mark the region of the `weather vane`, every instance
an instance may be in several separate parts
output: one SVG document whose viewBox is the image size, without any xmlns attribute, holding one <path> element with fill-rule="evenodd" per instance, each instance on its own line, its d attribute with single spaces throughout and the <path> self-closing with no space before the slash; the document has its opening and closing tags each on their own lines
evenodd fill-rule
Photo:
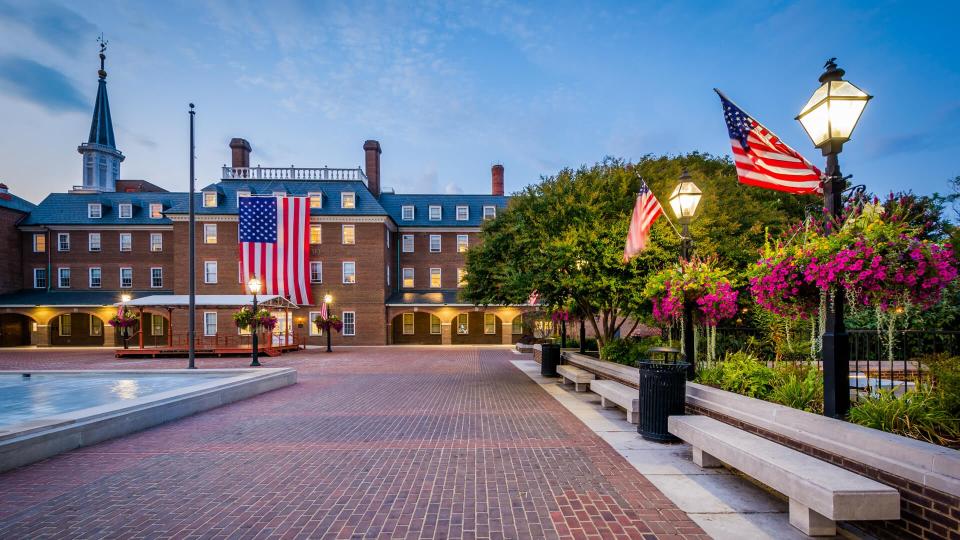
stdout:
<svg viewBox="0 0 960 540">
<path fill-rule="evenodd" d="M 99 77 L 102 79 L 106 78 L 106 72 L 104 67 L 105 57 L 105 52 L 107 47 L 108 41 L 104 39 L 102 32 L 97 39 L 100 46 L 99 54 L 100 62 L 100 69 L 98 73 Z"/>
</svg>

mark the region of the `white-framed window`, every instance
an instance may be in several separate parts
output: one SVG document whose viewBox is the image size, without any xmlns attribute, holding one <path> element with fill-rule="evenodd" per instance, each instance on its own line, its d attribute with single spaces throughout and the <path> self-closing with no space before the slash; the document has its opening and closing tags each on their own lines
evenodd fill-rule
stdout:
<svg viewBox="0 0 960 540">
<path fill-rule="evenodd" d="M 494 219 L 496 216 L 496 206 L 483 206 L 483 219 L 485 220 Z"/>
<path fill-rule="evenodd" d="M 120 267 L 120 288 L 132 288 L 133 284 L 133 269 L 130 267 Z"/>
<path fill-rule="evenodd" d="M 523 332 L 523 315 L 518 315 L 512 320 L 511 327 L 511 333 L 515 335 L 522 334 Z"/>
<path fill-rule="evenodd" d="M 204 284 L 216 284 L 218 281 L 218 261 L 204 261 Z"/>
<path fill-rule="evenodd" d="M 457 333 L 460 335 L 465 335 L 469 334 L 469 313 L 462 313 L 457 316 Z"/>
<path fill-rule="evenodd" d="M 310 261 L 310 283 L 322 283 L 322 278 L 323 274 L 321 261 Z"/>
<path fill-rule="evenodd" d="M 441 288 L 441 279 L 442 275 L 441 268 L 429 268 L 430 280 L 430 288 Z"/>
<path fill-rule="evenodd" d="M 43 289 L 47 287 L 47 270 L 44 268 L 33 268 L 33 287 L 39 289 Z"/>
<path fill-rule="evenodd" d="M 308 192 L 309 204 L 309 208 L 322 208 L 322 192 Z"/>
<path fill-rule="evenodd" d="M 217 312 L 204 312 L 203 316 L 204 324 L 204 336 L 213 336 L 217 335 Z"/>
<path fill-rule="evenodd" d="M 430 317 L 430 334 L 441 334 L 441 321 L 438 316 L 431 314 Z"/>
<path fill-rule="evenodd" d="M 162 203 L 151 203 L 149 206 L 149 215 L 151 219 L 161 219 L 163 216 L 162 211 L 163 213 L 163 207 Z"/>
<path fill-rule="evenodd" d="M 63 252 L 70 252 L 70 233 L 58 233 L 58 251 Z"/>
<path fill-rule="evenodd" d="M 402 234 L 402 252 L 407 253 L 414 253 L 414 235 L 410 234 Z"/>
<path fill-rule="evenodd" d="M 132 204 L 128 203 L 120 203 L 118 207 L 119 209 L 119 219 L 132 219 Z"/>
<path fill-rule="evenodd" d="M 458 288 L 463 287 L 466 283 L 466 272 L 464 268 L 457 268 L 457 284 Z"/>
<path fill-rule="evenodd" d="M 151 279 L 151 288 L 163 288 L 163 271 L 162 267 L 151 267 L 150 271 Z"/>
<path fill-rule="evenodd" d="M 462 253 L 466 252 L 469 246 L 469 239 L 468 235 L 464 234 L 457 234 L 457 252 Z"/>
<path fill-rule="evenodd" d="M 402 288 L 414 288 L 414 268 L 406 267 L 402 269 Z"/>
<path fill-rule="evenodd" d="M 356 283 L 356 267 L 355 262 L 351 261 L 344 261 L 342 264 L 342 282 L 345 284 L 352 284 Z"/>
<path fill-rule="evenodd" d="M 439 205 L 429 205 L 428 218 L 431 221 L 438 221 L 442 219 L 442 207 Z"/>
<path fill-rule="evenodd" d="M 96 316 L 91 314 L 89 317 L 89 336 L 101 336 L 103 332 L 103 321 Z"/>
<path fill-rule="evenodd" d="M 102 288 L 102 271 L 100 267 L 92 267 L 88 269 L 88 284 L 90 288 Z"/>
<path fill-rule="evenodd" d="M 354 192 L 341 192 L 341 208 L 347 209 L 351 209 L 355 208 L 356 203 L 355 194 Z"/>
<path fill-rule="evenodd" d="M 321 225 L 317 224 L 311 224 L 310 227 L 310 235 L 309 240 L 310 244 L 317 245 L 322 243 L 322 229 Z"/>
<path fill-rule="evenodd" d="M 432 253 L 437 253 L 441 252 L 441 235 L 437 234 L 430 234 L 429 237 L 429 251 Z"/>
<path fill-rule="evenodd" d="M 151 314 L 151 336 L 159 336 L 163 335 L 164 331 L 164 318 L 157 314 Z"/>
<path fill-rule="evenodd" d="M 322 336 L 323 332 L 321 328 L 314 322 L 322 313 L 319 311 L 312 311 L 308 313 L 308 332 L 310 336 Z"/>
<path fill-rule="evenodd" d="M 386 283 L 389 287 L 391 284 L 390 273 L 390 267 L 388 264 L 386 267 Z"/>
<path fill-rule="evenodd" d="M 401 220 L 408 221 L 414 220 L 415 214 L 415 207 L 412 205 L 403 205 L 401 209 Z"/>
<path fill-rule="evenodd" d="M 246 190 L 242 191 L 237 191 L 236 195 L 237 199 L 237 204 L 239 207 L 240 199 L 243 197 L 247 197 L 251 196 L 251 192 Z"/>
<path fill-rule="evenodd" d="M 88 203 L 88 218 L 93 219 L 98 219 L 102 218 L 102 205 L 99 203 Z"/>
<path fill-rule="evenodd" d="M 407 335 L 413 335 L 415 332 L 415 328 L 414 324 L 415 318 L 414 312 L 402 313 L 402 334 Z"/>
<path fill-rule="evenodd" d="M 342 244 L 347 245 L 351 245 L 355 244 L 355 225 L 351 224 L 343 224 L 342 227 Z"/>
<path fill-rule="evenodd" d="M 101 252 L 101 233 L 88 233 L 88 251 L 93 252 Z"/>
<path fill-rule="evenodd" d="M 132 233 L 119 233 L 119 248 L 121 252 L 128 252 L 132 250 Z"/>
<path fill-rule="evenodd" d="M 354 336 L 356 333 L 356 319 L 355 312 L 349 311 L 343 311 L 342 314 L 342 321 L 343 325 L 342 330 L 342 335 L 347 336 Z"/>
<path fill-rule="evenodd" d="M 58 329 L 59 336 L 64 337 L 68 337 L 72 335 L 72 321 L 71 314 L 63 314 L 58 317 L 59 320 Z"/>
<path fill-rule="evenodd" d="M 71 269 L 68 267 L 58 268 L 58 288 L 71 288 Z"/>
<path fill-rule="evenodd" d="M 203 226 L 203 240 L 205 244 L 216 244 L 218 239 L 217 236 L 217 224 L 213 223 L 204 223 Z"/>
<path fill-rule="evenodd" d="M 484 333 L 489 335 L 492 334 L 496 334 L 496 318 L 495 314 L 491 313 L 484 313 Z"/>
<path fill-rule="evenodd" d="M 469 220 L 469 207 L 465 206 L 458 205 L 456 208 L 456 221 L 464 221 Z"/>
<path fill-rule="evenodd" d="M 42 233 L 35 233 L 33 236 L 33 251 L 36 253 L 41 253 L 46 252 L 46 235 Z"/>
<path fill-rule="evenodd" d="M 385 238 L 386 242 L 385 246 L 389 249 L 391 245 L 391 232 L 389 228 L 387 228 Z"/>
<path fill-rule="evenodd" d="M 202 206 L 208 208 L 217 207 L 218 198 L 217 196 L 217 192 L 213 191 L 206 191 L 202 193 Z"/>
<path fill-rule="evenodd" d="M 163 238 L 162 233 L 150 233 L 150 252 L 161 252 L 163 249 Z"/>
</svg>

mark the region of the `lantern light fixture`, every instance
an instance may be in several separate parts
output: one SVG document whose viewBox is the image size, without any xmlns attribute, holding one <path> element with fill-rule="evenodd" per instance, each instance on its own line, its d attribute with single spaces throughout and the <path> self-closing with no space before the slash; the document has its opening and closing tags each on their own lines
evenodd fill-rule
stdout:
<svg viewBox="0 0 960 540">
<path fill-rule="evenodd" d="M 674 189 L 669 198 L 669 202 L 675 216 L 681 224 L 688 224 L 694 217 L 702 196 L 702 192 L 698 186 L 693 182 L 687 170 L 685 168 L 680 178 L 680 182 Z"/>
<path fill-rule="evenodd" d="M 816 147 L 821 149 L 824 155 L 841 152 L 843 143 L 849 140 L 869 100 L 873 97 L 843 78 L 845 71 L 836 65 L 834 57 L 825 64 L 825 71 L 819 78 L 821 85 L 813 94 L 796 118 L 800 123 Z"/>
</svg>

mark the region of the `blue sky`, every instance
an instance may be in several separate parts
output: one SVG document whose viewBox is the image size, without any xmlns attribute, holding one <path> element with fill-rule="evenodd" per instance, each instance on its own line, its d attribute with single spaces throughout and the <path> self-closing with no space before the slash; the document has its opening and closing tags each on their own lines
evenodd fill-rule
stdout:
<svg viewBox="0 0 960 540">
<path fill-rule="evenodd" d="M 121 177 L 145 178 L 169 189 L 185 190 L 187 179 L 187 102 L 197 103 L 199 185 L 215 181 L 229 157 L 229 138 L 246 137 L 254 148 L 254 165 L 359 167 L 364 139 L 382 142 L 383 184 L 402 192 L 489 192 L 491 163 L 503 162 L 509 192 L 565 167 L 593 163 L 608 155 L 636 159 L 644 155 L 698 150 L 727 156 L 730 151 L 715 86 L 813 161 L 822 160 L 793 118 L 815 88 L 824 60 L 835 55 L 850 80 L 875 96 L 841 158 L 842 169 L 875 192 L 908 188 L 920 192 L 947 191 L 947 180 L 960 172 L 960 46 L 954 30 L 960 10 L 957 2 L 667 2 L 514 4 L 503 2 L 368 3 L 364 2 L 96 2 L 64 4 L 0 1 L 0 115 L 4 121 L 0 176 L 15 192 L 33 200 L 80 183 L 80 157 L 75 148 L 87 135 L 96 87 L 97 33 L 108 37 L 108 84 L 118 144 L 126 156 Z"/>
</svg>

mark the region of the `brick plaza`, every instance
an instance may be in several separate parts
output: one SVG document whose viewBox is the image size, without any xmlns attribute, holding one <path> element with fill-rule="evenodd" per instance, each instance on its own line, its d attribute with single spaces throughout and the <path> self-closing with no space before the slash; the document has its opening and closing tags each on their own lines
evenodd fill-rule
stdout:
<svg viewBox="0 0 960 540">
<path fill-rule="evenodd" d="M 300 383 L 149 430 L 71 452 L 0 475 L 0 538 L 56 537 L 207 538 L 313 537 L 341 538 L 707 538 L 695 524 L 607 444 L 509 362 L 518 357 L 505 348 L 342 348 L 331 354 L 310 350 L 268 360 L 268 365 L 297 368 Z M 115 360 L 108 350 L 62 351 L 0 351 L 0 369 L 43 369 L 180 368 L 184 360 Z M 243 366 L 244 358 L 199 359 L 200 368 Z"/>
</svg>

